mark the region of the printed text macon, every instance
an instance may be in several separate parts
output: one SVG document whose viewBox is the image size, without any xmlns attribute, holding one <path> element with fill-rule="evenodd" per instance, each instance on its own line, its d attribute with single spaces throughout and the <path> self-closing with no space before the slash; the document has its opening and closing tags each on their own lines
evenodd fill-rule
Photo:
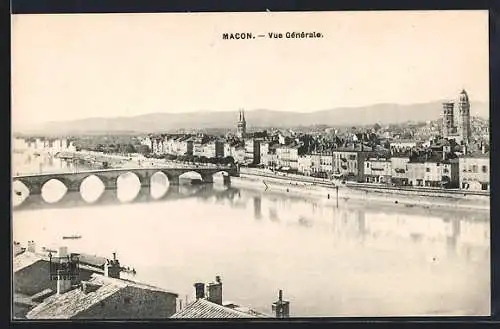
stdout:
<svg viewBox="0 0 500 329">
<path fill-rule="evenodd" d="M 278 32 L 270 32 L 263 34 L 256 34 L 249 32 L 227 33 L 222 33 L 222 40 L 244 40 L 261 38 L 276 39 L 305 39 L 322 38 L 325 36 L 321 33 L 317 32 L 300 32 L 294 31 L 296 32 L 284 32 L 286 33 Z"/>
</svg>

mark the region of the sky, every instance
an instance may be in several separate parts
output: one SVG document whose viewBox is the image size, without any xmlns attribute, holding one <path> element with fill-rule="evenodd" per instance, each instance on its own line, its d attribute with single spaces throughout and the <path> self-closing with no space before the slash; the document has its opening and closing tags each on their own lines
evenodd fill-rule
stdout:
<svg viewBox="0 0 500 329">
<path fill-rule="evenodd" d="M 234 13 L 18 15 L 12 16 L 12 127 L 26 127 L 52 121 L 63 121 L 94 117 L 130 116 L 162 112 L 235 111 L 239 108 L 307 112 L 350 106 L 360 106 L 381 103 L 420 103 L 456 97 L 464 87 L 472 100 L 489 102 L 488 39 L 488 11 L 399 12 Z M 288 31 L 321 32 L 325 37 L 314 39 L 282 39 L 222 40 L 222 32 L 250 32 L 254 35 Z"/>
</svg>

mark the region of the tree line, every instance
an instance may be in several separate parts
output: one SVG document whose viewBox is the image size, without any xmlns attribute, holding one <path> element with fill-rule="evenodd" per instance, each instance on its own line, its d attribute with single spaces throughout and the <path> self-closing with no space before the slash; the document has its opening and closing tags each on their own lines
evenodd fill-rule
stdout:
<svg viewBox="0 0 500 329">
<path fill-rule="evenodd" d="M 163 155 L 147 154 L 146 157 L 159 159 L 163 159 L 171 161 L 176 161 L 192 163 L 202 163 L 222 165 L 234 165 L 235 161 L 232 156 L 220 157 L 211 157 L 192 155 L 177 155 L 169 154 Z"/>
</svg>

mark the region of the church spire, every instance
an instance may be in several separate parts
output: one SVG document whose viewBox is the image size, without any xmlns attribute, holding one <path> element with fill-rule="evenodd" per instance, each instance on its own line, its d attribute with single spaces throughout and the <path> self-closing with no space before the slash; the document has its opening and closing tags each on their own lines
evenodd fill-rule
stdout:
<svg viewBox="0 0 500 329">
<path fill-rule="evenodd" d="M 237 124 L 237 136 L 241 138 L 243 138 L 246 134 L 246 123 L 244 113 L 244 111 L 241 107 L 239 110 L 239 120 Z"/>
</svg>

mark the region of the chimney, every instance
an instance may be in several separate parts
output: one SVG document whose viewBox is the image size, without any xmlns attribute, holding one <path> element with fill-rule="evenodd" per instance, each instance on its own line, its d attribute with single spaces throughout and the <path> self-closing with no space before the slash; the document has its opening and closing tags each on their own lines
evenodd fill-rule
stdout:
<svg viewBox="0 0 500 329">
<path fill-rule="evenodd" d="M 67 253 L 68 248 L 65 246 L 61 246 L 60 248 L 59 246 L 58 253 L 58 257 L 64 257 L 68 256 L 68 251 Z"/>
<path fill-rule="evenodd" d="M 35 241 L 31 240 L 29 240 L 27 245 L 27 249 L 26 251 L 33 253 L 37 252 L 36 251 L 36 246 Z"/>
<path fill-rule="evenodd" d="M 274 302 L 272 305 L 272 311 L 275 315 L 276 318 L 288 318 L 289 316 L 289 301 L 283 301 L 283 294 L 282 290 L 279 290 L 279 296 L 278 301 Z"/>
<path fill-rule="evenodd" d="M 106 260 L 106 264 L 104 266 L 104 273 L 106 277 L 108 277 L 120 279 L 121 266 L 120 265 L 119 261 L 116 257 L 116 253 L 113 253 L 113 260 L 109 260 L 109 259 Z"/>
<path fill-rule="evenodd" d="M 71 282 L 71 278 L 67 270 L 63 270 L 59 269 L 61 270 L 57 270 L 57 294 L 62 294 L 70 290 L 72 285 Z"/>
<path fill-rule="evenodd" d="M 72 276 L 69 258 L 67 254 L 67 247 L 61 246 L 58 250 L 59 266 L 57 270 L 57 294 L 62 294 L 70 290 L 72 286 Z"/>
<path fill-rule="evenodd" d="M 195 283 L 194 285 L 195 289 L 195 293 L 196 299 L 201 299 L 205 298 L 205 284 L 203 283 Z"/>
<path fill-rule="evenodd" d="M 15 256 L 21 253 L 22 252 L 22 248 L 20 243 L 14 241 L 13 246 L 13 252 L 14 256 Z"/>
<path fill-rule="evenodd" d="M 216 276 L 216 282 L 209 283 L 207 289 L 207 300 L 214 303 L 221 305 L 222 305 L 222 283 L 220 277 L 221 276 Z"/>
<path fill-rule="evenodd" d="M 70 253 L 69 259 L 70 263 L 70 270 L 71 270 L 73 274 L 71 278 L 71 281 L 72 285 L 78 285 L 80 284 L 79 267 L 79 257 L 80 255 L 76 253 Z"/>
</svg>

